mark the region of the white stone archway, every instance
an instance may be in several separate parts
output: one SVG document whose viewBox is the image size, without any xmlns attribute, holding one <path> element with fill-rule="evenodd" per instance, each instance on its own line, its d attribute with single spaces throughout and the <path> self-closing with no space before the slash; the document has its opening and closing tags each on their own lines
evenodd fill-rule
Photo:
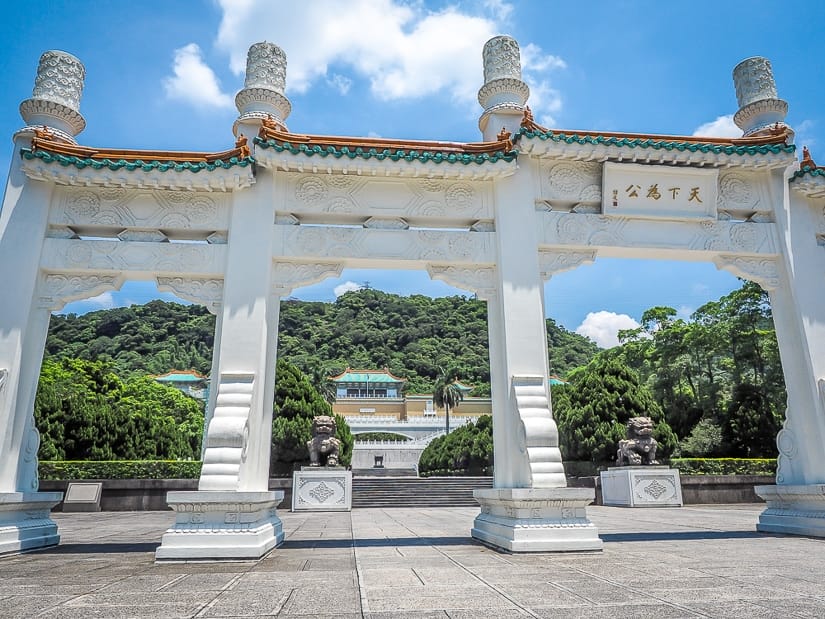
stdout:
<svg viewBox="0 0 825 619">
<path fill-rule="evenodd" d="M 236 148 L 218 154 L 83 148 L 73 138 L 86 125 L 78 110 L 85 70 L 77 59 L 60 51 L 44 53 L 32 97 L 20 106 L 27 125 L 15 135 L 16 153 L 0 214 L 0 264 L 4 264 L 0 317 L 0 552 L 40 547 L 59 541 L 47 510 L 60 496 L 37 492 L 37 436 L 31 414 L 50 310 L 76 297 L 115 288 L 125 279 L 155 279 L 160 288 L 206 305 L 218 316 L 199 490 L 169 493 L 168 503 L 179 513 L 156 555 L 160 559 L 260 557 L 284 538 L 276 508 L 281 498 L 267 489 L 279 304 L 293 289 L 339 274 L 344 267 L 426 268 L 431 276 L 472 292 L 488 302 L 495 459 L 494 488 L 475 493 L 482 508 L 471 534 L 488 544 L 513 551 L 599 550 L 602 543 L 585 513 L 593 490 L 567 488 L 548 387 L 543 281 L 552 274 L 603 257 L 642 257 L 709 261 L 770 289 L 789 397 L 787 421 L 779 437 L 780 459 L 776 485 L 759 489 L 770 500 L 759 529 L 825 536 L 822 502 L 825 485 L 825 306 L 822 302 L 825 174 L 812 163 L 798 174 L 791 134 L 783 121 L 788 105 L 777 98 L 768 62 L 758 58 L 745 61 L 733 72 L 741 108 L 736 118 L 746 135 L 738 140 L 551 131 L 537 125 L 525 105 L 530 91 L 521 78 L 518 44 L 508 37 L 495 37 L 485 47 L 480 126 L 484 142 L 469 144 L 291 134 L 284 123 L 291 109 L 284 93 L 286 59 L 279 47 L 263 42 L 250 48 L 245 88 L 237 94 Z"/>
</svg>

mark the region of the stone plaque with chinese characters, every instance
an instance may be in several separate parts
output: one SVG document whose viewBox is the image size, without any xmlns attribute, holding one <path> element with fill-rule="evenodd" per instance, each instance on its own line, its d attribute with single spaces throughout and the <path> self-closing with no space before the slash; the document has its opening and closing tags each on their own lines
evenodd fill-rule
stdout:
<svg viewBox="0 0 825 619">
<path fill-rule="evenodd" d="M 717 170 L 654 165 L 626 164 L 605 162 L 603 173 L 603 213 L 638 217 L 675 219 L 716 218 L 717 186 Z"/>
</svg>

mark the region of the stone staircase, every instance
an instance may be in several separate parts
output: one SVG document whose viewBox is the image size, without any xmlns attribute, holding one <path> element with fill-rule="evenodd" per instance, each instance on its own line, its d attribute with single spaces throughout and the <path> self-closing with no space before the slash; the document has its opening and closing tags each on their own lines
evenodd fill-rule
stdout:
<svg viewBox="0 0 825 619">
<path fill-rule="evenodd" d="M 426 478 L 396 477 L 353 477 L 352 508 L 373 507 L 434 507 L 477 506 L 472 493 L 475 488 L 492 488 L 492 477 L 448 477 Z"/>
</svg>

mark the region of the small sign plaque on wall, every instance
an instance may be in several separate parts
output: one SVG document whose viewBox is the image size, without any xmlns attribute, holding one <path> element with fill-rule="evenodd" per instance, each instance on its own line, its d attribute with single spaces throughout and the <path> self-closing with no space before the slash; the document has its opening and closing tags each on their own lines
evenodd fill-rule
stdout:
<svg viewBox="0 0 825 619">
<path fill-rule="evenodd" d="M 605 162 L 603 172 L 603 213 L 650 218 L 681 219 L 715 219 L 717 198 L 717 169 L 676 168 L 672 166 L 629 164 Z"/>
</svg>

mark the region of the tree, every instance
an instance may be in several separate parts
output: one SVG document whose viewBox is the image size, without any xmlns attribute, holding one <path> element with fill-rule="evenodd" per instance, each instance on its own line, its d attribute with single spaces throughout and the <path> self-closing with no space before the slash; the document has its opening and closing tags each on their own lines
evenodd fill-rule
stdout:
<svg viewBox="0 0 825 619">
<path fill-rule="evenodd" d="M 312 419 L 317 416 L 332 415 L 331 407 L 312 385 L 307 377 L 296 367 L 279 358 L 277 364 L 273 415 L 271 469 L 276 474 L 290 473 L 296 464 L 309 462 L 307 443 L 312 437 Z M 354 440 L 348 425 L 342 416 L 336 415 L 336 436 L 341 442 L 339 463 L 344 466 L 350 465 Z"/>
<path fill-rule="evenodd" d="M 447 471 L 453 472 L 460 471 L 471 475 L 490 474 L 490 468 L 493 464 L 492 418 L 488 415 L 483 415 L 474 423 L 464 424 L 451 433 L 434 439 L 425 449 L 422 453 L 419 461 L 419 471 L 423 473 Z"/>
<path fill-rule="evenodd" d="M 437 407 L 445 409 L 446 419 L 446 434 L 450 434 L 450 410 L 457 407 L 463 399 L 463 392 L 457 384 L 457 377 L 454 369 L 447 372 L 442 369 L 433 389 L 433 400 Z"/>
<path fill-rule="evenodd" d="M 74 359 L 64 359 L 59 362 L 44 360 L 35 401 L 35 421 L 41 436 L 39 457 L 44 460 L 198 459 L 204 418 L 202 404 L 171 387 L 159 384 L 146 377 L 136 377 L 124 382 L 103 363 Z"/>
<path fill-rule="evenodd" d="M 757 386 L 745 383 L 739 385 L 735 388 L 722 430 L 724 439 L 729 446 L 730 455 L 742 457 L 775 457 L 777 453 L 775 441 L 780 427 L 780 418 L 772 409 L 764 390 Z"/>
<path fill-rule="evenodd" d="M 665 420 L 663 413 L 648 389 L 641 385 L 637 374 L 619 360 L 608 356 L 598 358 L 571 376 L 569 385 L 555 388 L 553 392 L 554 409 L 559 429 L 561 449 L 565 459 L 606 463 L 614 460 L 619 440 L 625 438 L 627 421 L 632 417 L 643 416 L 651 417 L 655 425 L 654 436 L 659 444 L 658 456 L 667 457 L 677 445 L 677 438 Z"/>
</svg>

